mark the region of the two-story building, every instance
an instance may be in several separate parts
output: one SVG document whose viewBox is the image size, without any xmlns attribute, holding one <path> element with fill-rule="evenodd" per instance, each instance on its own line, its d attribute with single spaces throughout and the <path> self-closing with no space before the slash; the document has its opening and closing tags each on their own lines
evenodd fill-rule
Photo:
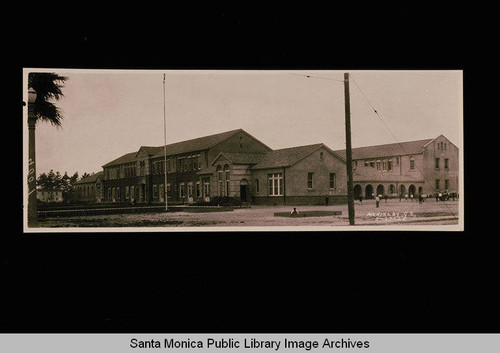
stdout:
<svg viewBox="0 0 500 353">
<path fill-rule="evenodd" d="M 226 152 L 251 154 L 269 152 L 270 148 L 243 130 L 239 129 L 226 132 L 170 144 L 166 146 L 153 147 L 141 146 L 137 152 L 128 153 L 104 165 L 104 185 L 106 202 L 127 202 L 140 203 L 165 202 L 165 194 L 170 201 L 177 203 L 189 203 L 208 200 L 212 196 L 218 195 L 227 196 L 234 196 L 229 189 L 216 191 L 214 177 L 210 177 L 212 172 L 206 174 L 211 162 L 222 152 Z M 229 181 L 233 173 L 226 168 L 223 177 Z M 168 174 L 165 183 L 165 169 Z"/>
<path fill-rule="evenodd" d="M 334 151 L 322 143 L 274 150 L 241 129 L 230 131 L 162 146 L 142 146 L 137 151 L 128 153 L 104 165 L 102 177 L 102 199 L 107 202 L 134 203 L 163 203 L 166 194 L 170 203 L 191 203 L 210 200 L 213 196 L 226 196 L 257 204 L 305 204 L 344 203 L 347 198 L 347 184 L 345 150 Z M 441 191 L 458 192 L 458 148 L 441 134 L 438 138 L 357 148 L 352 149 L 354 188 L 355 197 L 371 198 L 378 194 L 386 196 L 434 194 Z"/>
<path fill-rule="evenodd" d="M 458 193 L 459 163 L 458 148 L 441 134 L 438 138 L 356 148 L 352 148 L 354 192 L 355 198 L 372 198 L 376 195 L 395 197 L 402 195 L 431 195 L 440 192 Z M 345 150 L 338 150 L 338 154 L 345 156 Z"/>
</svg>

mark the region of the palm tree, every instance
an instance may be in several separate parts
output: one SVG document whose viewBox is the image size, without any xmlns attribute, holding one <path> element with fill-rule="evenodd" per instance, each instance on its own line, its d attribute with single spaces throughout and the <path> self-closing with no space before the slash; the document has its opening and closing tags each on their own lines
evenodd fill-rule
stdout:
<svg viewBox="0 0 500 353">
<path fill-rule="evenodd" d="M 55 73 L 30 73 L 28 76 L 28 89 L 32 89 L 36 94 L 36 98 L 31 109 L 28 106 L 29 150 L 29 164 L 28 187 L 29 192 L 28 201 L 28 226 L 36 226 L 37 222 L 36 174 L 35 141 L 35 131 L 37 120 L 49 122 L 55 126 L 60 126 L 63 118 L 62 114 L 59 108 L 49 100 L 59 100 L 64 96 L 61 90 L 67 77 L 59 75 Z"/>
</svg>

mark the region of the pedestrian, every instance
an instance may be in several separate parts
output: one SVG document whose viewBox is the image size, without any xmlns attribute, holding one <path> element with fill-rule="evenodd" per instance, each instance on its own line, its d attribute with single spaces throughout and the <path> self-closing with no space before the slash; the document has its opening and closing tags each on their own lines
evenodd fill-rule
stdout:
<svg viewBox="0 0 500 353">
<path fill-rule="evenodd" d="M 440 192 L 438 196 L 440 201 L 443 201 L 443 196 L 441 192 Z"/>
<path fill-rule="evenodd" d="M 359 199 L 359 204 L 362 204 L 363 198 L 360 194 Z"/>
<path fill-rule="evenodd" d="M 419 195 L 419 203 L 420 205 L 423 201 L 423 197 L 420 193 Z"/>
<path fill-rule="evenodd" d="M 435 193 L 436 202 L 440 201 L 439 200 L 439 194 L 437 193 Z"/>
<path fill-rule="evenodd" d="M 399 202 L 401 202 L 401 200 L 403 196 L 403 195 L 401 192 L 399 195 Z"/>
<path fill-rule="evenodd" d="M 375 199 L 376 201 L 376 207 L 379 208 L 380 198 L 378 194 Z"/>
<path fill-rule="evenodd" d="M 403 195 L 405 196 L 405 200 L 408 201 L 408 194 Z"/>
<path fill-rule="evenodd" d="M 386 203 L 387 203 L 388 196 L 386 195 L 384 195 L 385 204 Z"/>
<path fill-rule="evenodd" d="M 413 203 L 413 199 L 414 197 L 412 193 L 410 195 L 410 199 Z"/>
<path fill-rule="evenodd" d="M 294 206 L 293 211 L 291 211 L 291 215 L 298 215 L 299 213 L 296 209 Z"/>
</svg>

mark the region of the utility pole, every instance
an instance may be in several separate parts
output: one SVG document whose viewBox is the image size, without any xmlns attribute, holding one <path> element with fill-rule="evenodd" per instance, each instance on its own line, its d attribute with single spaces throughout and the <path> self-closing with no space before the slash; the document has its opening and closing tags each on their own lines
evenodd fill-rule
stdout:
<svg viewBox="0 0 500 353">
<path fill-rule="evenodd" d="M 345 119 L 346 141 L 346 155 L 347 177 L 348 210 L 349 222 L 350 226 L 355 224 L 354 197 L 353 192 L 352 156 L 351 137 L 350 110 L 350 104 L 349 81 L 349 73 L 344 73 L 344 82 L 345 104 Z"/>
<path fill-rule="evenodd" d="M 168 211 L 168 197 L 167 176 L 167 158 L 166 137 L 166 123 L 165 92 L 165 77 L 166 75 L 164 73 L 163 78 L 163 98 L 164 102 L 163 106 L 164 124 L 164 188 L 165 206 L 165 210 Z"/>
</svg>

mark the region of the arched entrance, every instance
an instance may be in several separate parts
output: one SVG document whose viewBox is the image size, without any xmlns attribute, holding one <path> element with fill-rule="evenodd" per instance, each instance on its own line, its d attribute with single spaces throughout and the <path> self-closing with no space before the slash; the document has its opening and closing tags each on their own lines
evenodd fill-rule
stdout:
<svg viewBox="0 0 500 353">
<path fill-rule="evenodd" d="M 418 194 L 421 195 L 422 195 L 423 191 L 423 188 L 420 186 L 418 189 Z"/>
<path fill-rule="evenodd" d="M 366 199 L 370 199 L 374 197 L 373 195 L 374 193 L 373 186 L 370 184 L 368 184 L 365 188 L 365 197 Z"/>
<path fill-rule="evenodd" d="M 403 197 L 406 193 L 406 189 L 405 185 L 400 185 L 400 195 L 403 195 Z"/>
<path fill-rule="evenodd" d="M 377 195 L 384 195 L 384 186 L 381 184 L 377 186 Z"/>
<path fill-rule="evenodd" d="M 354 197 L 355 199 L 359 199 L 362 194 L 362 189 L 361 185 L 357 184 L 354 187 L 353 191 Z"/>
<path fill-rule="evenodd" d="M 394 185 L 392 183 L 389 187 L 389 194 L 394 195 L 396 193 L 396 189 Z"/>
<path fill-rule="evenodd" d="M 408 191 L 409 193 L 409 195 L 414 195 L 415 197 L 416 193 L 416 189 L 415 185 L 411 184 L 409 187 Z"/>
</svg>

